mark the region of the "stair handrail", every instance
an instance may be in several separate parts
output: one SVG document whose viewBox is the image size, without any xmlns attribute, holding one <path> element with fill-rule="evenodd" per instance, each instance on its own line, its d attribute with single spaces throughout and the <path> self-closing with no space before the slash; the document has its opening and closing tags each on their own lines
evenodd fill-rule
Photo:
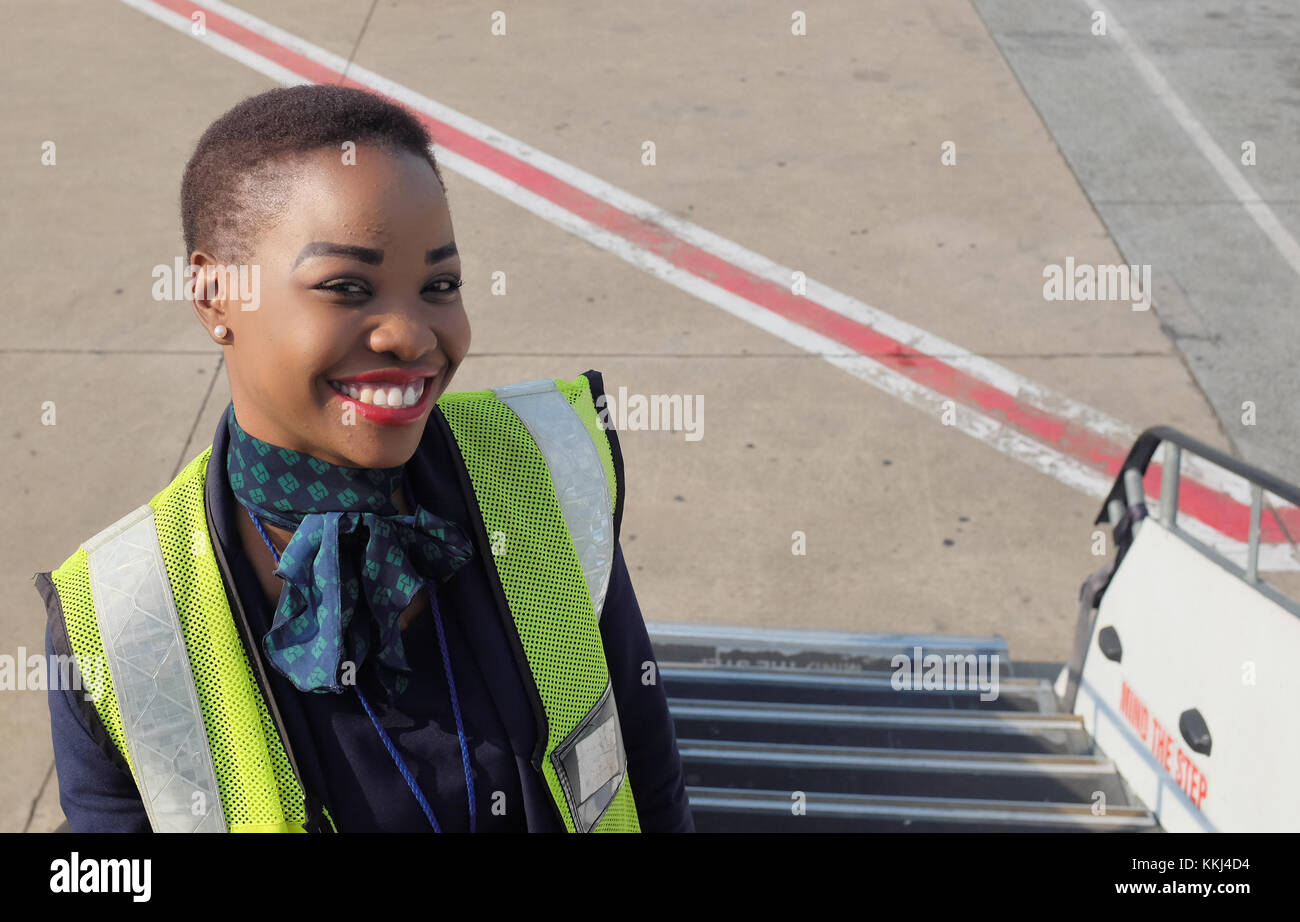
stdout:
<svg viewBox="0 0 1300 922">
<path fill-rule="evenodd" d="M 1093 524 L 1110 524 L 1114 529 L 1116 556 L 1106 567 L 1090 576 L 1080 588 L 1080 604 L 1070 659 L 1066 664 L 1067 678 L 1061 705 L 1065 713 L 1073 711 L 1084 659 L 1101 599 L 1147 513 L 1142 482 L 1159 446 L 1167 445 L 1163 455 L 1159 515 L 1161 525 L 1175 533 L 1210 558 L 1292 612 L 1300 614 L 1297 604 L 1258 578 L 1258 561 L 1264 491 L 1300 507 L 1300 487 L 1245 461 L 1232 456 L 1170 426 L 1160 425 L 1146 428 L 1134 442 Z M 1243 478 L 1249 485 L 1252 499 L 1246 561 L 1244 572 L 1219 552 L 1176 528 L 1178 495 L 1181 478 L 1181 457 L 1183 450 Z"/>
<path fill-rule="evenodd" d="M 1178 493 L 1181 476 L 1181 455 L 1184 450 L 1245 479 L 1249 484 L 1252 497 L 1245 578 L 1250 584 L 1258 584 L 1258 560 L 1263 502 L 1263 494 L 1265 490 L 1287 502 L 1300 506 L 1300 487 L 1245 461 L 1210 446 L 1174 428 L 1164 425 L 1147 428 L 1133 444 L 1093 524 L 1115 523 L 1116 503 L 1120 503 L 1119 512 L 1132 505 L 1132 498 L 1127 496 L 1126 479 L 1129 471 L 1136 471 L 1138 483 L 1145 475 L 1158 447 L 1163 443 L 1169 443 L 1163 456 L 1160 504 L 1160 522 L 1172 531 L 1176 526 Z"/>
</svg>

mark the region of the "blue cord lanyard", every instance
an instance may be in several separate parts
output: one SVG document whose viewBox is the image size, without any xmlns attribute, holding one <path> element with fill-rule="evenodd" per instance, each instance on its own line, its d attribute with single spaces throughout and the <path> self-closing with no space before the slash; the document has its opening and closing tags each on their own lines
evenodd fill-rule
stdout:
<svg viewBox="0 0 1300 922">
<path fill-rule="evenodd" d="M 464 769 L 468 800 L 470 833 L 476 832 L 476 817 L 474 788 L 461 712 L 449 659 L 449 655 L 435 589 L 431 587 L 429 595 L 444 667 L 448 682 Z M 435 832 L 440 833 L 441 829 L 431 807 L 419 787 L 413 775 L 383 727 L 358 685 L 354 685 L 363 706 L 405 781 L 418 802 Z M 278 565 L 281 556 L 270 540 L 257 516 L 249 509 L 249 514 L 257 530 L 270 550 Z"/>
</svg>

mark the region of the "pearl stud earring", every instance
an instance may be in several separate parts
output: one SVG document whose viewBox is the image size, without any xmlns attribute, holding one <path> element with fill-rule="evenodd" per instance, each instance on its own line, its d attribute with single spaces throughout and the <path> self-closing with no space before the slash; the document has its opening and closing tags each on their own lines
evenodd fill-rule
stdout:
<svg viewBox="0 0 1300 922">
<path fill-rule="evenodd" d="M 218 339 L 222 339 L 226 336 L 227 328 L 223 325 L 218 324 L 213 330 L 214 334 Z"/>
</svg>

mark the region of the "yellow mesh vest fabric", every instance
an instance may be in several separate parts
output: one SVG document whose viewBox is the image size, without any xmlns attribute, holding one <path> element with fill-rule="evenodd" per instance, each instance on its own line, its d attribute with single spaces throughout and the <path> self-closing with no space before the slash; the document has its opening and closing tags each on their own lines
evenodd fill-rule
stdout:
<svg viewBox="0 0 1300 922">
<path fill-rule="evenodd" d="M 239 638 L 210 540 L 203 503 L 204 486 L 211 450 L 210 446 L 151 501 L 163 557 L 175 599 L 208 736 L 227 825 L 231 832 L 302 832 L 305 818 L 302 795 Z M 72 650 L 81 658 L 103 653 L 89 582 L 86 551 L 80 549 L 51 575 L 60 597 Z M 94 704 L 113 742 L 135 771 L 126 744 L 111 678 L 106 676 L 104 691 Z"/>
<path fill-rule="evenodd" d="M 569 832 L 576 828 L 550 755 L 598 701 L 609 681 L 600 630 L 589 591 L 544 459 L 523 422 L 489 390 L 443 395 L 438 404 L 450 425 L 467 468 L 489 539 L 501 549 L 491 557 L 513 616 L 549 725 L 542 771 Z M 611 514 L 617 493 L 611 447 L 599 420 L 587 379 L 581 375 L 572 382 L 555 379 L 557 387 L 580 414 L 599 449 L 610 487 Z M 594 831 L 639 831 L 630 774 Z"/>
</svg>

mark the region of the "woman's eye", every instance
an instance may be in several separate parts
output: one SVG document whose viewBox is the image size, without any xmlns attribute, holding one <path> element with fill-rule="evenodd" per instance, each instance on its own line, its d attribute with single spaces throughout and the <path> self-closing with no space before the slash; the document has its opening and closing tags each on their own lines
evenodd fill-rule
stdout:
<svg viewBox="0 0 1300 922">
<path fill-rule="evenodd" d="M 426 291 L 431 290 L 436 294 L 451 294 L 463 286 L 463 279 L 459 278 L 453 279 L 439 279 L 431 283 L 431 287 L 426 289 Z M 435 286 L 447 286 L 445 287 L 433 287 Z"/>
<path fill-rule="evenodd" d="M 345 295 L 366 294 L 366 287 L 360 282 L 348 280 L 339 280 L 337 281 L 327 282 L 317 286 L 318 289 Z"/>
</svg>

